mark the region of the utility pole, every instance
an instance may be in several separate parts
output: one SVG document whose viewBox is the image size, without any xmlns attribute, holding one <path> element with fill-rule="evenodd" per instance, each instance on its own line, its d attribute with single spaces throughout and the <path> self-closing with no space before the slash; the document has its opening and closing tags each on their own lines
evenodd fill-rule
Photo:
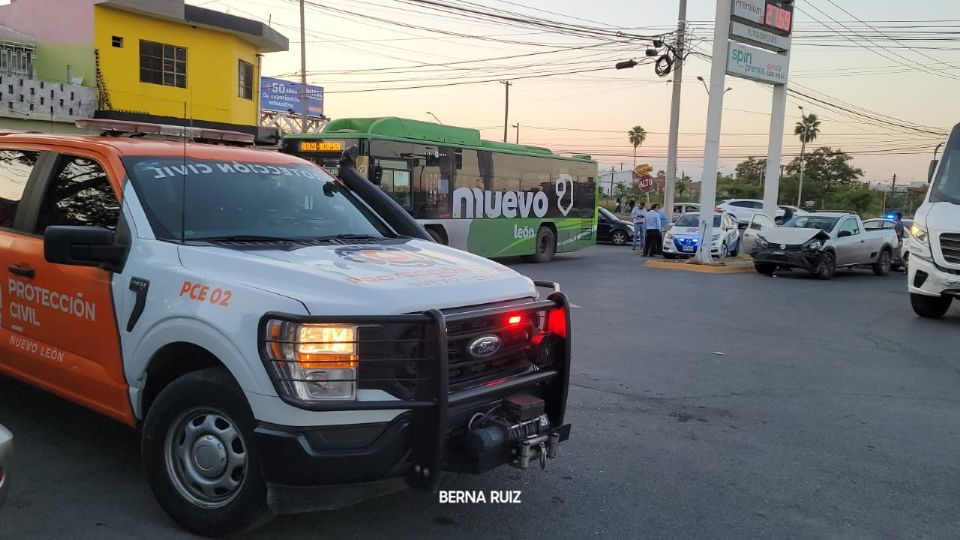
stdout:
<svg viewBox="0 0 960 540">
<path fill-rule="evenodd" d="M 685 29 L 687 6 L 687 0 L 680 0 L 678 22 L 677 38 L 675 47 L 676 67 L 674 72 L 673 81 L 670 123 L 670 130 L 668 144 L 668 158 L 664 191 L 664 208 L 668 221 L 672 219 L 676 185 L 679 128 L 682 81 L 685 47 Z"/>
<path fill-rule="evenodd" d="M 520 126 L 519 121 L 518 123 L 513 125 L 512 127 L 516 128 L 516 144 L 520 145 L 519 144 L 519 136 Z"/>
<path fill-rule="evenodd" d="M 305 0 L 300 0 L 299 4 L 300 14 L 301 77 L 300 98 L 300 103 L 302 118 L 302 132 L 305 133 L 308 131 L 308 112 L 307 89 L 306 64 L 306 45 L 305 22 Z"/>
<path fill-rule="evenodd" d="M 507 142 L 509 122 L 509 94 L 510 86 L 512 86 L 512 82 L 508 80 L 503 80 L 499 83 L 504 84 L 505 88 L 505 112 L 504 129 L 503 142 L 506 143 Z"/>
</svg>

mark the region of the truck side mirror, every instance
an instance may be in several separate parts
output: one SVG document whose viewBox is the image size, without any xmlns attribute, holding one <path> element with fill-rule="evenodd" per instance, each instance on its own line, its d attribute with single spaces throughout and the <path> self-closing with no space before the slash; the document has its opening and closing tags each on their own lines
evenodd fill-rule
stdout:
<svg viewBox="0 0 960 540">
<path fill-rule="evenodd" d="M 50 226 L 44 230 L 44 257 L 47 262 L 69 265 L 117 268 L 121 266 L 125 259 L 127 248 L 117 244 L 114 232 L 104 227 L 88 226 Z"/>
<path fill-rule="evenodd" d="M 848 230 L 843 230 L 838 233 L 838 238 L 848 237 L 852 236 L 852 232 Z"/>
<path fill-rule="evenodd" d="M 928 173 L 928 182 L 929 184 L 932 180 L 937 168 L 939 162 L 940 161 L 935 159 L 931 161 L 929 166 Z"/>
</svg>

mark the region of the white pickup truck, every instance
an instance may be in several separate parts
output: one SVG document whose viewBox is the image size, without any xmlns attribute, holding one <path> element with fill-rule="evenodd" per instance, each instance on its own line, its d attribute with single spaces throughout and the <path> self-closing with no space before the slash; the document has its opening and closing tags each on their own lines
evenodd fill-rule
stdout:
<svg viewBox="0 0 960 540">
<path fill-rule="evenodd" d="M 897 238 L 892 229 L 869 231 L 865 229 L 861 220 L 856 214 L 841 212 L 817 212 L 806 215 L 797 216 L 781 227 L 767 228 L 756 240 L 752 254 L 757 272 L 767 275 L 773 274 L 778 268 L 803 268 L 821 279 L 829 279 L 833 277 L 837 269 L 868 266 L 878 275 L 885 275 L 890 271 L 894 254 L 897 247 Z"/>
</svg>

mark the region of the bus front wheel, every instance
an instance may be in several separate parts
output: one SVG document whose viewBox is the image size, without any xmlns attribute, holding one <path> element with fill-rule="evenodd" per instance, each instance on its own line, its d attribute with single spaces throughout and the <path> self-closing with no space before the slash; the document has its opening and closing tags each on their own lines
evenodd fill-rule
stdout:
<svg viewBox="0 0 960 540">
<path fill-rule="evenodd" d="M 448 245 L 447 239 L 442 228 L 434 227 L 426 227 L 426 229 L 429 234 L 436 243 L 444 245 Z"/>
<path fill-rule="evenodd" d="M 556 251 L 556 238 L 552 229 L 546 226 L 540 226 L 536 237 L 535 252 L 532 258 L 536 263 L 545 263 L 551 261 Z"/>
</svg>

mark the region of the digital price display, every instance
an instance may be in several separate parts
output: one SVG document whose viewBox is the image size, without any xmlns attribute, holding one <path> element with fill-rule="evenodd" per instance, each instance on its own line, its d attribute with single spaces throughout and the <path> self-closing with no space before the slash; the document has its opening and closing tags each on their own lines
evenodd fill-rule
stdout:
<svg viewBox="0 0 960 540">
<path fill-rule="evenodd" d="M 793 7 L 773 2 L 767 2 L 764 21 L 766 26 L 789 34 L 792 30 Z"/>
</svg>

